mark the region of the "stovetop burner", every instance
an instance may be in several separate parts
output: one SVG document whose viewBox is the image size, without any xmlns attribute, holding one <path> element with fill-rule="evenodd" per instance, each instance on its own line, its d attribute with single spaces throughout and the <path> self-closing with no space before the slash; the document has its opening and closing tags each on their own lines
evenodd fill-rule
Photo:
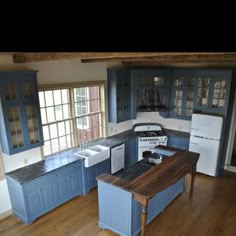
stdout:
<svg viewBox="0 0 236 236">
<path fill-rule="evenodd" d="M 147 131 L 145 132 L 137 132 L 137 136 L 142 137 L 155 137 L 162 136 L 166 136 L 166 133 L 163 131 Z"/>
</svg>

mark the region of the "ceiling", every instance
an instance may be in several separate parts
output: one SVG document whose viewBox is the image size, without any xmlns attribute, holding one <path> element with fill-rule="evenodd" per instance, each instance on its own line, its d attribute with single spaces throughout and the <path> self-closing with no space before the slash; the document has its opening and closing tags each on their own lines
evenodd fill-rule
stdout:
<svg viewBox="0 0 236 236">
<path fill-rule="evenodd" d="M 13 63 L 30 63 L 42 61 L 63 60 L 79 60 L 83 63 L 106 62 L 117 62 L 121 63 L 125 65 L 134 66 L 159 66 L 180 67 L 184 66 L 193 67 L 199 66 L 224 67 L 236 67 L 236 52 L 53 52 L 40 52 L 35 53 L 31 52 L 18 52 L 16 53 L 12 52 L 11 54 L 13 58 Z M 0 53 L 3 54 L 8 54 L 6 53 Z"/>
</svg>

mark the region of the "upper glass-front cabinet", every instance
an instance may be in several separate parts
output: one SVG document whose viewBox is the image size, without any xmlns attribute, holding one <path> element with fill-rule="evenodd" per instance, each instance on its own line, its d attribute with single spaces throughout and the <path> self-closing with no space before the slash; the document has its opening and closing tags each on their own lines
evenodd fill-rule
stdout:
<svg viewBox="0 0 236 236">
<path fill-rule="evenodd" d="M 171 113 L 171 117 L 179 118 L 184 119 L 190 119 L 193 112 L 194 98 L 194 80 L 191 76 L 182 74 L 174 74 L 172 82 L 172 96 Z"/>
<path fill-rule="evenodd" d="M 43 137 L 39 104 L 37 85 L 37 80 L 36 75 L 37 71 L 13 71 L 5 72 L 1 71 L 0 74 L 0 83 L 1 87 L 0 89 L 1 103 L 0 105 L 1 109 L 0 114 L 1 138 L 2 152 L 10 155 L 33 148 L 39 146 L 43 145 Z"/>
<path fill-rule="evenodd" d="M 139 112 L 149 112 L 156 111 L 163 112 L 162 115 L 165 116 L 163 113 L 168 112 L 169 84 L 170 71 L 163 69 L 135 69 L 131 71 L 132 78 L 136 86 L 136 110 Z"/>
</svg>

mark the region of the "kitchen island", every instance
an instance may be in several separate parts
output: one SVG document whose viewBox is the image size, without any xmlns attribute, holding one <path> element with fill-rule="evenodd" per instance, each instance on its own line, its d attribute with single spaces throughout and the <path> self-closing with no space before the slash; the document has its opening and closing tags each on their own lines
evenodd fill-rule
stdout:
<svg viewBox="0 0 236 236">
<path fill-rule="evenodd" d="M 169 203 L 175 199 L 175 197 L 184 191 L 184 176 L 191 171 L 192 174 L 190 190 L 190 196 L 192 196 L 194 184 L 194 178 L 196 169 L 196 165 L 199 158 L 199 154 L 174 148 L 170 148 L 165 146 L 160 145 L 156 147 L 156 151 L 162 154 L 164 153 L 169 157 L 164 159 L 160 164 L 155 165 L 131 180 L 126 179 L 124 176 L 120 175 L 120 177 L 107 174 L 103 174 L 97 177 L 98 183 L 99 217 L 99 227 L 109 229 L 121 235 L 131 236 L 136 235 L 141 231 L 141 236 L 145 235 L 145 225 L 157 216 Z"/>
</svg>

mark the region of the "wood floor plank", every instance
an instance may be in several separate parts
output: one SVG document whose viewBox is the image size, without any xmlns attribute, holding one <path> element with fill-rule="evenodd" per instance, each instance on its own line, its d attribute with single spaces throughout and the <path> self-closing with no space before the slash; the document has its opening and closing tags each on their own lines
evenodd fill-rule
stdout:
<svg viewBox="0 0 236 236">
<path fill-rule="evenodd" d="M 146 236 L 205 236 L 236 236 L 236 175 L 226 175 L 223 177 L 211 177 L 200 174 L 196 174 L 194 194 L 192 198 L 189 198 L 189 193 L 190 177 L 188 174 L 185 179 L 185 189 L 184 193 L 180 195 L 158 216 L 147 226 Z M 95 235 L 102 236 L 115 236 L 116 234 L 108 230 L 102 230 L 97 226 L 98 220 L 97 189 L 95 189 L 85 196 L 77 197 L 62 205 L 50 212 L 40 217 L 30 225 L 26 225 L 14 216 L 10 216 L 0 221 L 0 235 L 7 236 L 50 236 L 54 235 L 59 236 L 91 236 Z"/>
</svg>

